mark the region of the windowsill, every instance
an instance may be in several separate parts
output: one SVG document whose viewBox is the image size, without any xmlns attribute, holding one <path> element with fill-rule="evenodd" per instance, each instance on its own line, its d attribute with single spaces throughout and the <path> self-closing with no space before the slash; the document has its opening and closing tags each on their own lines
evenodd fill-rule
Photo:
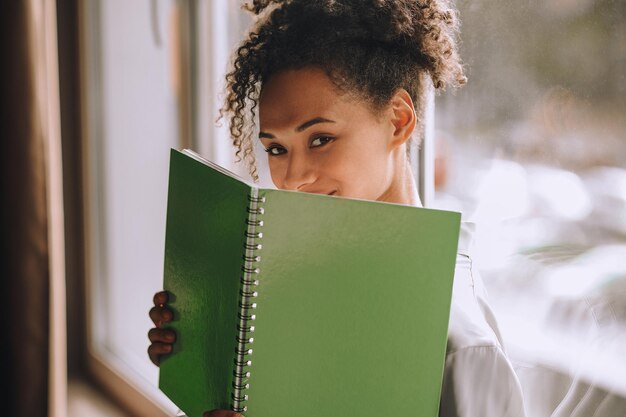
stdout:
<svg viewBox="0 0 626 417">
<path fill-rule="evenodd" d="M 73 378 L 68 381 L 68 417 L 82 417 L 86 416 L 95 417 L 130 417 L 130 415 L 121 409 L 110 399 L 96 387 L 83 379 Z"/>
</svg>

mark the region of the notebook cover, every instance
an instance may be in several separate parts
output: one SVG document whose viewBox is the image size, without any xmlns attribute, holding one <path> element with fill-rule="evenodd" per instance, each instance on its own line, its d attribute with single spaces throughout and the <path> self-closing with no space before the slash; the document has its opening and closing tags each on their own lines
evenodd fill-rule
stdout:
<svg viewBox="0 0 626 417">
<path fill-rule="evenodd" d="M 460 221 L 458 213 L 265 189 L 259 193 L 266 197 L 265 208 L 263 232 L 259 280 L 254 337 L 247 404 L 249 417 L 348 415 L 363 417 L 377 417 L 385 415 L 437 417 L 445 354 L 450 304 Z"/>
<path fill-rule="evenodd" d="M 171 150 L 165 249 L 164 288 L 170 295 L 169 307 L 174 313 L 174 320 L 169 327 L 176 331 L 177 338 L 172 355 L 164 359 L 160 365 L 159 388 L 190 417 L 201 417 L 203 412 L 215 408 L 229 409 L 234 356 L 242 256 L 245 236 L 249 186 L 216 171 L 180 152 Z"/>
<path fill-rule="evenodd" d="M 445 352 L 449 312 L 460 218 L 458 213 L 276 190 L 259 190 L 260 195 L 265 197 L 262 233 L 258 280 L 253 340 L 246 417 L 314 416 L 331 414 L 369 416 L 392 415 L 437 416 Z M 230 407 L 230 400 L 242 259 L 249 187 L 173 150 L 170 176 L 164 285 L 175 297 L 170 306 L 176 312 L 173 326 L 179 335 L 173 354 L 161 364 L 160 388 L 191 417 L 200 417 L 205 410 Z"/>
</svg>

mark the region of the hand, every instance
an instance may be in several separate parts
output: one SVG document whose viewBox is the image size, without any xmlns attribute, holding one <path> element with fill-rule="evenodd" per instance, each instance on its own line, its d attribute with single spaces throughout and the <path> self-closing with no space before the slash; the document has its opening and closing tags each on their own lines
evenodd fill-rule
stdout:
<svg viewBox="0 0 626 417">
<path fill-rule="evenodd" d="M 214 410 L 212 411 L 208 411 L 204 413 L 203 412 L 203 417 L 243 417 L 242 415 L 232 411 L 226 410 Z"/>
<path fill-rule="evenodd" d="M 156 327 L 149 330 L 148 335 L 151 344 L 148 348 L 148 353 L 151 361 L 157 366 L 159 366 L 161 357 L 172 352 L 173 344 L 176 339 L 176 335 L 174 331 L 169 329 L 162 329 L 161 327 L 173 319 L 173 314 L 166 306 L 168 299 L 168 294 L 164 290 L 155 294 L 153 299 L 154 305 L 150 310 L 149 315 Z"/>
<path fill-rule="evenodd" d="M 172 320 L 173 314 L 166 306 L 168 299 L 168 294 L 164 290 L 155 294 L 153 299 L 154 305 L 150 310 L 149 315 L 156 327 L 151 329 L 148 333 L 151 344 L 148 349 L 148 353 L 152 362 L 159 367 L 161 356 L 167 354 L 171 353 L 173 345 L 177 336 L 173 330 L 163 329 L 161 327 Z M 203 413 L 203 417 L 245 417 L 240 414 L 229 410 L 213 410 Z"/>
</svg>

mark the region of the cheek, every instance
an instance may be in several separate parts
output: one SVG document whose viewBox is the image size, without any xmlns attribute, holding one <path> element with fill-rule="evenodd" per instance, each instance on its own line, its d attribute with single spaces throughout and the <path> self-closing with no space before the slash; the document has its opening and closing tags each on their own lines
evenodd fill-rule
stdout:
<svg viewBox="0 0 626 417">
<path fill-rule="evenodd" d="M 387 163 L 388 152 L 385 145 L 386 141 L 382 133 L 374 130 L 375 131 L 367 132 L 350 142 L 348 146 L 351 149 L 346 149 L 345 158 L 355 171 L 364 172 L 370 172 L 372 175 L 377 174 L 384 169 Z"/>
<path fill-rule="evenodd" d="M 277 188 L 282 188 L 285 172 L 284 165 L 280 159 L 268 155 L 268 165 L 270 172 L 270 174 L 272 181 Z"/>
<path fill-rule="evenodd" d="M 385 148 L 383 139 L 379 137 L 362 136 L 338 145 L 324 162 L 325 172 L 343 185 L 344 191 L 350 193 L 352 197 L 373 199 L 384 190 L 389 178 L 389 156 Z"/>
</svg>

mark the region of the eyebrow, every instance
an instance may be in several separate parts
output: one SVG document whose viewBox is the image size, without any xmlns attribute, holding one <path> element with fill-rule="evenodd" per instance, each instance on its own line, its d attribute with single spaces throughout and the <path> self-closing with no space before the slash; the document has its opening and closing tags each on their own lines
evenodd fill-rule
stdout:
<svg viewBox="0 0 626 417">
<path fill-rule="evenodd" d="M 332 120 L 320 117 L 316 117 L 301 124 L 294 130 L 297 132 L 301 132 L 312 126 L 316 124 L 323 123 L 336 123 Z M 276 137 L 270 133 L 264 132 L 259 132 L 259 138 L 264 138 L 273 139 Z"/>
</svg>

